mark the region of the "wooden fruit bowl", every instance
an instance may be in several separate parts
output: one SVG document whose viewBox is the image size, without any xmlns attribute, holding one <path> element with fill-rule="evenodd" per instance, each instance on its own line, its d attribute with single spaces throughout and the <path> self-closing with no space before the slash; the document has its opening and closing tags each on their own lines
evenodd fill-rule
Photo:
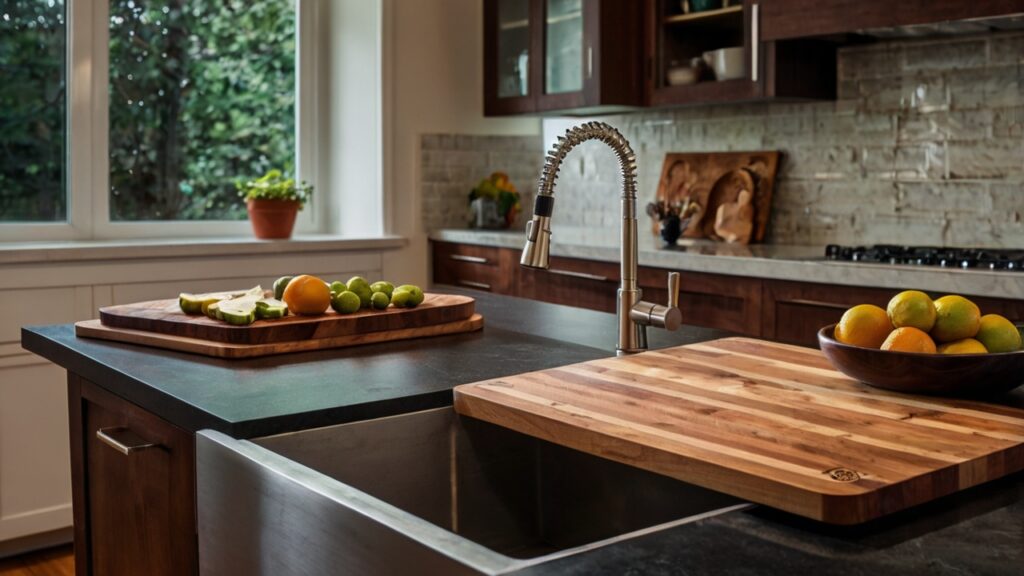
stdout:
<svg viewBox="0 0 1024 576">
<path fill-rule="evenodd" d="M 821 329 L 818 334 L 820 348 L 836 369 L 848 376 L 873 386 L 904 393 L 970 397 L 993 395 L 1009 391 L 1024 383 L 1024 351 L 990 354 L 944 355 L 886 351 L 849 345 L 837 341 L 833 338 L 835 323 Z"/>
</svg>

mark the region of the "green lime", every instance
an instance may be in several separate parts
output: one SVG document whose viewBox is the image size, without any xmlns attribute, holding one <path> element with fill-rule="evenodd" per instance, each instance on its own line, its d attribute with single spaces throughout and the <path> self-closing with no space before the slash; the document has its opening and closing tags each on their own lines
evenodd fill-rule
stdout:
<svg viewBox="0 0 1024 576">
<path fill-rule="evenodd" d="M 368 290 L 370 289 L 370 285 L 366 279 L 360 276 L 354 276 L 347 281 L 347 286 L 350 291 L 356 291 L 357 288 L 365 288 Z"/>
<path fill-rule="evenodd" d="M 382 292 L 386 294 L 390 298 L 393 293 L 395 288 L 390 282 L 384 281 L 379 281 L 370 285 L 371 291 L 375 293 Z"/>
<path fill-rule="evenodd" d="M 396 289 L 392 295 L 391 302 L 396 308 L 400 308 L 411 307 L 412 293 L 406 290 Z"/>
<path fill-rule="evenodd" d="M 373 308 L 379 310 L 383 310 L 387 308 L 390 303 L 390 299 L 385 292 L 373 292 L 371 299 L 371 303 Z"/>
<path fill-rule="evenodd" d="M 413 307 L 421 304 L 424 300 L 424 293 L 418 286 L 412 285 L 402 285 L 395 289 L 406 291 L 412 295 L 409 303 L 409 307 Z"/>
<path fill-rule="evenodd" d="M 349 290 L 347 286 L 344 282 L 338 281 L 334 281 L 329 284 L 329 290 L 332 294 L 339 293 Z"/>
<path fill-rule="evenodd" d="M 282 300 L 284 292 L 287 286 L 293 278 L 292 276 L 282 276 L 274 282 L 273 286 L 274 296 L 275 299 Z"/>
<path fill-rule="evenodd" d="M 331 301 L 331 307 L 340 314 L 350 314 L 359 310 L 361 303 L 360 298 L 356 293 L 349 291 L 343 291 L 332 296 Z"/>
</svg>

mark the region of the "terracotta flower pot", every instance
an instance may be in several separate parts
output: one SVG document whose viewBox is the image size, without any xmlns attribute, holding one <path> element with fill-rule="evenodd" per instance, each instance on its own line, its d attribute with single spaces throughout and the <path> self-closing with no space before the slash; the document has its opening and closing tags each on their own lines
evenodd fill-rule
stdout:
<svg viewBox="0 0 1024 576">
<path fill-rule="evenodd" d="M 262 239 L 287 239 L 291 237 L 300 203 L 296 201 L 253 199 L 246 201 L 249 217 L 256 237 Z"/>
</svg>

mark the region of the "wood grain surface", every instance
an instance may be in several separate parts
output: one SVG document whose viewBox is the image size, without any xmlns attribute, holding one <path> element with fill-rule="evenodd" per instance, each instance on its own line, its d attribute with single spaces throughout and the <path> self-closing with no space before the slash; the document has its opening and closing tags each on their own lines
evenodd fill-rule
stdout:
<svg viewBox="0 0 1024 576">
<path fill-rule="evenodd" d="M 263 344 L 234 344 L 135 330 L 104 326 L 98 319 L 76 323 L 76 336 L 93 338 L 142 345 L 227 359 L 250 358 L 280 354 L 347 347 L 390 341 L 448 335 L 476 331 L 483 327 L 483 317 L 478 313 L 468 318 L 451 322 L 426 326 L 332 337 Z"/>
<path fill-rule="evenodd" d="M 827 523 L 857 524 L 1024 469 L 1024 410 L 987 403 L 905 395 L 871 388 L 836 372 L 818 350 L 743 338 L 731 338 L 464 385 L 454 389 L 456 411 L 552 442 L 659 473 Z"/>
<path fill-rule="evenodd" d="M 302 316 L 290 315 L 281 319 L 257 321 L 247 326 L 235 326 L 200 315 L 187 315 L 181 312 L 177 299 L 145 302 L 100 308 L 100 320 L 107 327 L 159 333 L 186 338 L 233 344 L 256 345 L 353 336 L 376 332 L 404 330 L 467 320 L 474 314 L 474 299 L 466 296 L 429 293 L 418 307 L 408 309 L 388 308 L 382 311 L 366 310 L 346 315 L 337 314 L 331 309 L 319 316 Z"/>
<path fill-rule="evenodd" d="M 718 206 L 725 202 L 734 202 L 742 185 L 737 187 L 734 181 L 741 179 L 749 183 L 748 177 L 753 180 L 753 194 L 754 224 L 750 242 L 754 243 L 763 241 L 769 223 L 773 190 L 780 157 L 779 151 L 755 151 L 750 152 L 670 153 L 665 156 L 655 200 L 669 203 L 680 202 L 687 198 L 694 200 L 701 206 L 702 210 L 698 217 L 692 219 L 682 236 L 690 238 L 714 237 L 713 228 Z M 720 180 L 725 188 L 712 196 L 712 190 Z M 653 233 L 658 233 L 656 220 L 653 224 Z"/>
</svg>

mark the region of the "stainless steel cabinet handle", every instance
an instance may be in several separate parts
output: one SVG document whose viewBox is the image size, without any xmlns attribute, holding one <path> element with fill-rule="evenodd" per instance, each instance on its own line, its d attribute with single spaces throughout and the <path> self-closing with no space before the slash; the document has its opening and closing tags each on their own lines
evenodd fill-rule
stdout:
<svg viewBox="0 0 1024 576">
<path fill-rule="evenodd" d="M 755 2 L 751 7 L 751 64 L 752 68 L 751 73 L 751 78 L 753 82 L 758 82 L 759 76 L 759 5 Z"/>
<path fill-rule="evenodd" d="M 552 274 L 570 277 L 606 282 L 610 279 L 606 276 L 594 274 L 573 271 L 556 269 L 549 269 L 548 272 Z"/>
<path fill-rule="evenodd" d="M 824 308 L 839 310 L 845 310 L 850 307 L 847 305 L 830 302 L 805 299 L 787 299 L 785 300 L 778 300 L 777 303 Z"/>
<path fill-rule="evenodd" d="M 96 436 L 99 440 L 121 453 L 129 456 L 131 453 L 160 446 L 159 444 L 148 442 L 127 428 L 123 427 L 114 427 L 96 430 Z"/>
<path fill-rule="evenodd" d="M 448 256 L 451 260 L 456 261 L 479 264 L 487 264 L 490 260 L 482 257 L 470 256 L 457 254 L 453 254 Z"/>
<path fill-rule="evenodd" d="M 482 282 L 478 282 L 465 280 L 458 280 L 457 283 L 458 285 L 490 291 L 491 289 L 491 285 Z"/>
</svg>

